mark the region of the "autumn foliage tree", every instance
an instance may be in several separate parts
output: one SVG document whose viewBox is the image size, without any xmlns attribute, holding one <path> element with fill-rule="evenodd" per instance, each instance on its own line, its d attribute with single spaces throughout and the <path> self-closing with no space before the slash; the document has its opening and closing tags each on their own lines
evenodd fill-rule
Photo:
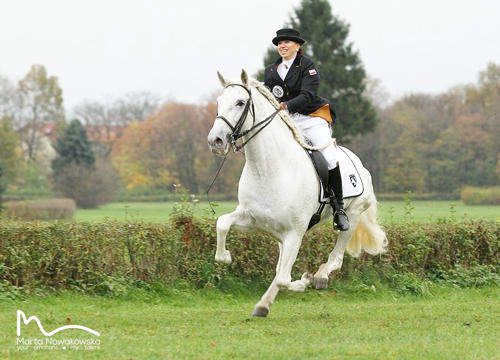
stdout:
<svg viewBox="0 0 500 360">
<path fill-rule="evenodd" d="M 483 186 L 481 187 L 499 185 L 500 161 L 500 122 L 498 116 L 500 112 L 500 65 L 489 64 L 486 70 L 480 73 L 478 84 L 452 88 L 448 92 L 437 95 L 414 94 L 406 96 L 379 112 L 380 122 L 373 133 L 351 138 L 351 145 L 371 171 L 376 189 L 383 192 L 404 192 L 409 190 L 422 193 L 457 194 L 464 185 Z"/>
<path fill-rule="evenodd" d="M 180 183 L 192 193 L 201 193 L 205 191 L 216 171 L 218 160 L 209 152 L 206 139 L 208 133 L 216 115 L 216 108 L 214 104 L 209 104 L 204 106 L 176 103 L 169 103 L 145 121 L 131 124 L 125 131 L 123 135 L 116 143 L 112 154 L 113 162 L 122 176 L 122 181 L 127 189 L 140 188 L 172 189 L 173 184 Z M 221 181 L 213 191 L 223 191 L 234 192 L 242 163 L 241 158 L 228 166 L 229 174 L 221 175 Z"/>
<path fill-rule="evenodd" d="M 37 150 L 40 145 L 40 131 L 44 124 L 51 122 L 58 123 L 65 121 L 65 115 L 63 105 L 62 89 L 60 88 L 57 76 L 49 76 L 43 65 L 33 65 L 30 70 L 23 79 L 19 82 L 17 94 L 18 104 L 19 109 L 15 118 L 16 126 L 19 130 L 21 140 L 25 148 L 26 157 L 31 161 L 36 161 Z"/>
<path fill-rule="evenodd" d="M 73 110 L 74 116 L 80 120 L 86 127 L 90 137 L 99 141 L 94 142 L 94 147 L 96 154 L 108 159 L 111 154 L 114 144 L 122 135 L 125 128 L 130 124 L 134 122 L 140 122 L 146 119 L 158 109 L 159 99 L 149 92 L 132 92 L 118 98 L 111 102 L 85 101 L 78 105 Z"/>
</svg>

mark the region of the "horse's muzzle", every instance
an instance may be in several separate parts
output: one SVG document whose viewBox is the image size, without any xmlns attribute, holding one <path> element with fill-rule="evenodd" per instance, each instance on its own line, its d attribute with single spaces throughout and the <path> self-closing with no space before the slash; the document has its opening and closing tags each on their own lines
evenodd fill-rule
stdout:
<svg viewBox="0 0 500 360">
<path fill-rule="evenodd" d="M 229 147 L 229 143 L 220 137 L 211 137 L 209 133 L 208 142 L 208 144 L 211 151 L 215 154 L 219 156 L 223 156 L 228 153 Z"/>
</svg>

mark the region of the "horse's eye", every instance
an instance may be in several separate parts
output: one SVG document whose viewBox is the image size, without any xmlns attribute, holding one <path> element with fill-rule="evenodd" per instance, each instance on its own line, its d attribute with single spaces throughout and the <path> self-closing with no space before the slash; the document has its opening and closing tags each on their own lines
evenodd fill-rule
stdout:
<svg viewBox="0 0 500 360">
<path fill-rule="evenodd" d="M 239 106 L 240 107 L 244 105 L 246 103 L 242 100 L 238 100 L 236 104 L 236 106 Z"/>
</svg>

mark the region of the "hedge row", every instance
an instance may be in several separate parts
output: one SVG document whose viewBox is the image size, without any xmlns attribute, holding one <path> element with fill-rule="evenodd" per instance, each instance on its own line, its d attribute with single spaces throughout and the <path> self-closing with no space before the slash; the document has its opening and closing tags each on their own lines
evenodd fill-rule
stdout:
<svg viewBox="0 0 500 360">
<path fill-rule="evenodd" d="M 463 202 L 467 205 L 500 205 L 500 186 L 492 187 L 486 187 L 486 188 L 466 186 L 463 189 L 461 193 L 461 198 Z"/>
<path fill-rule="evenodd" d="M 186 281 L 195 286 L 201 287 L 230 278 L 246 281 L 269 283 L 274 275 L 278 252 L 276 240 L 264 233 L 258 232 L 243 233 L 231 230 L 228 237 L 228 246 L 233 256 L 233 264 L 223 265 L 214 262 L 216 238 L 214 220 L 196 220 L 188 217 L 176 219 L 165 225 L 138 223 L 128 224 L 116 222 L 94 223 L 78 223 L 0 222 L 0 278 L 12 285 L 31 289 L 39 287 L 62 288 L 75 288 L 94 291 L 105 285 L 109 278 L 138 280 L 150 283 L 157 280 L 167 283 Z M 374 271 L 382 276 L 391 272 L 412 273 L 428 277 L 436 277 L 460 267 L 467 268 L 485 266 L 497 273 L 500 268 L 500 223 L 486 222 L 465 222 L 422 225 L 418 224 L 396 224 L 386 226 L 390 250 L 384 255 L 374 257 L 364 254 L 358 260 L 346 255 L 343 268 L 338 276 L 348 276 L 354 272 Z M 316 271 L 319 265 L 326 260 L 335 240 L 329 225 L 307 233 L 294 268 L 294 278 L 298 278 L 303 271 Z"/>
<path fill-rule="evenodd" d="M 26 201 L 12 201 L 5 203 L 5 215 L 9 218 L 13 219 L 34 220 L 71 219 L 73 216 L 76 209 L 76 202 L 72 199 L 66 199 L 50 199 Z"/>
</svg>

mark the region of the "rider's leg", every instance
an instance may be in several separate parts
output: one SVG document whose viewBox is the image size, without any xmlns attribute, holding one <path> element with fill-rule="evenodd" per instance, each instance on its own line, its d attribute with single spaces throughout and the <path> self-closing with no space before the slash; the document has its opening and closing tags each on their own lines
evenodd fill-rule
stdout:
<svg viewBox="0 0 500 360">
<path fill-rule="evenodd" d="M 329 193 L 330 201 L 334 214 L 334 222 L 336 228 L 342 231 L 349 230 L 349 223 L 347 215 L 344 210 L 344 206 L 341 175 L 338 163 L 338 149 L 336 144 L 332 144 L 321 151 L 328 164 L 329 174 Z M 308 117 L 308 119 L 302 119 L 296 123 L 304 134 L 309 138 L 314 146 L 321 146 L 331 141 L 330 129 L 328 123 L 323 119 L 316 117 Z"/>
<path fill-rule="evenodd" d="M 330 199 L 331 205 L 334 210 L 334 221 L 338 230 L 342 231 L 347 231 L 349 228 L 349 221 L 346 213 L 344 210 L 344 206 L 342 186 L 342 181 L 339 166 L 336 167 L 328 171 L 328 179 L 330 191 Z"/>
</svg>

